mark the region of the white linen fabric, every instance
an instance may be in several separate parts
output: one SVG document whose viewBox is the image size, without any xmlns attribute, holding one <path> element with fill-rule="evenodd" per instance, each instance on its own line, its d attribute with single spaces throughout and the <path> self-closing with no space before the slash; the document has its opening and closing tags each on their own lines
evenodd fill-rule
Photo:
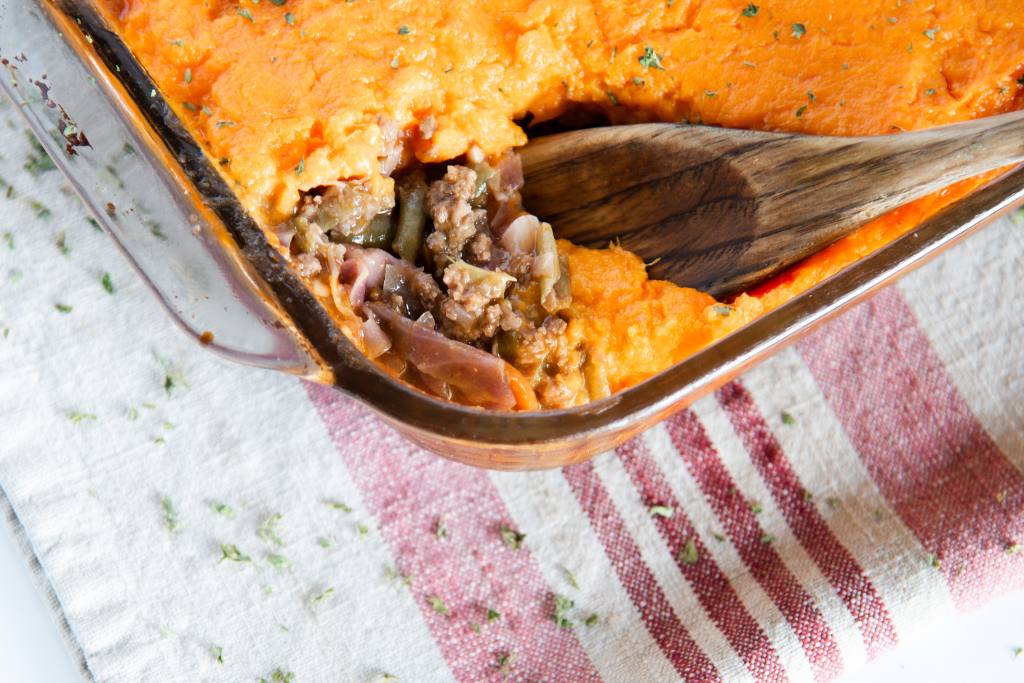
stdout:
<svg viewBox="0 0 1024 683">
<path fill-rule="evenodd" d="M 0 496 L 47 588 L 86 679 L 117 682 L 234 680 L 315 681 L 615 681 L 831 679 L 919 632 L 924 626 L 1024 583 L 1024 437 L 1024 282 L 1024 240 L 1012 219 L 995 224 L 814 336 L 622 449 L 563 472 L 485 473 L 442 460 L 412 447 L 352 401 L 286 376 L 232 364 L 203 350 L 179 332 L 106 236 L 91 226 L 58 172 L 24 168 L 31 143 L 9 106 L 0 113 Z"/>
</svg>

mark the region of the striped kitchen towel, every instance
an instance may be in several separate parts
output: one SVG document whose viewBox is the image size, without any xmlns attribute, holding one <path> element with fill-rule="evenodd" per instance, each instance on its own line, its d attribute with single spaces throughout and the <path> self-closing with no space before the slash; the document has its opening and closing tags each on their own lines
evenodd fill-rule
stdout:
<svg viewBox="0 0 1024 683">
<path fill-rule="evenodd" d="M 184 338 L 42 160 L 8 109 L 0 109 L 0 232 L 0 500 L 37 564 L 87 680 L 119 682 L 233 680 L 371 682 L 829 680 L 896 646 L 931 624 L 1024 584 L 1024 447 L 1023 242 L 1011 220 L 998 223 L 725 388 L 619 449 L 563 471 L 497 474 L 456 465 L 411 446 L 360 405 L 327 388 L 221 361 Z"/>
</svg>

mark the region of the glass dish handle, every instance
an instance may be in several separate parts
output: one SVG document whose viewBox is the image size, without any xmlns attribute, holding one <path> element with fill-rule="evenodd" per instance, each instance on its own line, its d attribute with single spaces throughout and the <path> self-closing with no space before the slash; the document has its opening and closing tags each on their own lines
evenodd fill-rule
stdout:
<svg viewBox="0 0 1024 683">
<path fill-rule="evenodd" d="M 145 124 L 133 127 L 126 122 L 140 116 L 101 62 L 74 46 L 74 37 L 60 30 L 44 0 L 0 0 L 0 90 L 10 99 L 100 226 L 109 234 L 181 328 L 216 353 L 238 362 L 323 380 L 327 372 L 233 244 L 213 212 L 202 212 L 189 187 L 173 174 L 174 159 Z"/>
</svg>

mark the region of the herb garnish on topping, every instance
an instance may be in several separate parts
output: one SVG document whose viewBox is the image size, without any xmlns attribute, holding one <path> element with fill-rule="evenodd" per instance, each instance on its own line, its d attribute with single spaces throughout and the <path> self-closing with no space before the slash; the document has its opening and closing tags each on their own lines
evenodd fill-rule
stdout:
<svg viewBox="0 0 1024 683">
<path fill-rule="evenodd" d="M 664 70 L 661 60 L 661 55 L 657 54 L 653 48 L 649 46 L 645 46 L 643 54 L 638 59 L 640 65 L 646 68 L 652 68 L 660 70 Z"/>
</svg>

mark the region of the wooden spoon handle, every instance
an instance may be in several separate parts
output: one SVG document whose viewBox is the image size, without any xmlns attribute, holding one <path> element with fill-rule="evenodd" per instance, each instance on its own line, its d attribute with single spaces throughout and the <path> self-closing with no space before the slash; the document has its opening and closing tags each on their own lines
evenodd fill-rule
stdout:
<svg viewBox="0 0 1024 683">
<path fill-rule="evenodd" d="M 755 187 L 776 190 L 765 195 L 760 207 L 761 223 L 765 230 L 815 228 L 832 225 L 838 228 L 864 222 L 956 182 L 988 171 L 1024 161 L 1024 111 L 911 133 L 862 138 L 800 138 L 804 154 L 794 154 L 794 147 L 788 147 L 789 160 L 773 159 L 753 176 Z"/>
</svg>

